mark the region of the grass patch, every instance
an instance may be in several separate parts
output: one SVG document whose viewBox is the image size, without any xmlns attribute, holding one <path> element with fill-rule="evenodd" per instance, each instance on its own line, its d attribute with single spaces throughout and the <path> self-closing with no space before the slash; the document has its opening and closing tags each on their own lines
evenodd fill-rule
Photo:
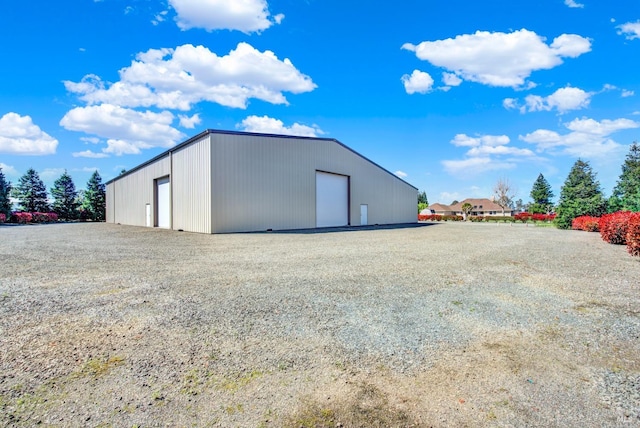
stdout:
<svg viewBox="0 0 640 428">
<path fill-rule="evenodd" d="M 259 378 L 263 376 L 263 372 L 256 370 L 246 373 L 240 374 L 237 378 L 231 379 L 224 379 L 219 385 L 221 389 L 233 393 L 237 392 L 241 388 L 249 384 L 255 379 Z"/>
<path fill-rule="evenodd" d="M 88 360 L 84 365 L 79 372 L 75 373 L 77 377 L 87 376 L 97 378 L 106 374 L 113 368 L 123 364 L 125 360 L 124 357 L 118 356 L 113 356 L 105 359 L 101 358 L 93 358 Z"/>
<path fill-rule="evenodd" d="M 283 421 L 283 428 L 314 428 L 359 427 L 381 428 L 386 427 L 419 427 L 423 425 L 412 419 L 408 413 L 391 405 L 386 395 L 375 386 L 363 382 L 358 388 L 354 397 L 345 400 L 330 403 L 304 402 L 302 407 L 299 411 Z"/>
</svg>

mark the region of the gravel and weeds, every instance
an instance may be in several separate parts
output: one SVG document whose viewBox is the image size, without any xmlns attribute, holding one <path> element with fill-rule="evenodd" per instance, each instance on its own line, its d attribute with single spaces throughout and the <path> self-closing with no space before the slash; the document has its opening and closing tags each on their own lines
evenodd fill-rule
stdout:
<svg viewBox="0 0 640 428">
<path fill-rule="evenodd" d="M 0 425 L 16 426 L 51 425 L 55 426 L 390 427 L 491 426 L 640 426 L 640 259 L 629 256 L 623 247 L 606 244 L 598 234 L 514 224 L 442 223 L 405 228 L 386 228 L 318 233 L 273 233 L 205 235 L 106 224 L 82 223 L 0 227 Z"/>
</svg>

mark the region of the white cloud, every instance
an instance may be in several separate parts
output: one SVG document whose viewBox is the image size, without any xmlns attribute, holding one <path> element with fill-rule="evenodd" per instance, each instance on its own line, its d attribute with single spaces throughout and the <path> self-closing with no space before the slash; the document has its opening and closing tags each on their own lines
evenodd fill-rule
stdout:
<svg viewBox="0 0 640 428">
<path fill-rule="evenodd" d="M 291 127 L 286 127 L 283 122 L 277 119 L 271 118 L 265 115 L 261 117 L 253 115 L 244 119 L 240 124 L 236 125 L 238 128 L 248 132 L 263 133 L 281 135 L 288 135 L 312 137 L 316 137 L 325 133 L 316 125 L 310 126 L 295 123 Z"/>
<path fill-rule="evenodd" d="M 272 51 L 260 52 L 247 43 L 240 43 L 227 55 L 220 57 L 203 46 L 183 45 L 175 48 L 153 49 L 138 54 L 130 66 L 119 70 L 120 80 L 107 86 L 97 75 L 87 75 L 79 82 L 64 81 L 65 87 L 89 104 L 107 103 L 131 108 L 155 106 L 162 109 L 189 110 L 193 104 L 204 101 L 214 102 L 224 106 L 245 109 L 250 97 L 274 104 L 288 104 L 283 92 L 300 93 L 311 91 L 317 87 L 310 78 L 296 69 L 289 59 L 280 60 Z"/>
<path fill-rule="evenodd" d="M 639 20 L 635 22 L 630 22 L 617 26 L 619 35 L 625 35 L 625 39 L 632 40 L 640 37 L 640 20 Z"/>
<path fill-rule="evenodd" d="M 73 168 L 72 171 L 77 172 L 87 172 L 92 173 L 95 171 L 99 171 L 99 168 L 95 167 L 84 167 L 80 168 Z"/>
<path fill-rule="evenodd" d="M 78 107 L 67 112 L 60 122 L 60 125 L 69 130 L 83 132 L 107 139 L 107 148 L 102 151 L 118 155 L 125 154 L 137 154 L 142 149 L 157 147 L 171 147 L 186 136 L 171 126 L 175 116 L 167 111 L 156 113 L 149 111 L 141 112 L 108 104 L 102 104 L 97 106 Z"/>
<path fill-rule="evenodd" d="M 185 128 L 191 129 L 195 128 L 195 126 L 201 123 L 201 119 L 199 115 L 200 114 L 194 114 L 194 115 L 190 117 L 185 115 L 178 115 L 179 119 L 180 126 L 184 127 Z"/>
<path fill-rule="evenodd" d="M 525 98 L 526 105 L 521 108 L 521 112 L 550 111 L 555 109 L 560 113 L 564 113 L 568 111 L 582 109 L 588 107 L 593 93 L 587 92 L 579 88 L 569 87 L 559 89 L 549 96 L 545 97 L 530 95 Z"/>
<path fill-rule="evenodd" d="M 158 25 L 166 20 L 166 16 L 168 13 L 169 12 L 165 10 L 155 15 L 153 20 L 151 21 L 153 25 L 157 26 Z"/>
<path fill-rule="evenodd" d="M 485 135 L 478 137 L 471 137 L 465 134 L 457 134 L 451 142 L 454 146 L 461 147 L 475 147 L 486 146 L 493 147 L 502 146 L 508 144 L 510 141 L 509 137 L 505 135 L 495 136 L 489 135 Z"/>
<path fill-rule="evenodd" d="M 39 177 L 45 182 L 52 182 L 57 179 L 65 172 L 65 168 L 47 168 L 45 169 L 39 173 Z"/>
<path fill-rule="evenodd" d="M 584 4 L 577 3 L 575 0 L 565 0 L 564 4 L 571 8 L 584 8 Z"/>
<path fill-rule="evenodd" d="M 640 123 L 627 119 L 606 120 L 598 121 L 588 118 L 574 119 L 574 120 L 563 125 L 571 132 L 563 135 L 555 131 L 540 129 L 528 134 L 518 137 L 524 142 L 535 144 L 538 152 L 559 150 L 566 154 L 578 157 L 591 158 L 603 158 L 620 149 L 620 145 L 609 136 L 618 131 L 640 127 Z"/>
<path fill-rule="evenodd" d="M 535 95 L 527 95 L 522 106 L 517 99 L 511 98 L 507 98 L 503 100 L 503 107 L 507 109 L 519 109 L 521 113 L 541 111 L 550 111 L 556 109 L 561 115 L 572 110 L 577 110 L 585 108 L 589 106 L 593 92 L 587 92 L 581 89 L 568 86 L 557 90 L 552 94 L 546 97 Z M 605 90 L 615 89 L 615 87 L 605 87 Z"/>
<path fill-rule="evenodd" d="M 461 174 L 476 175 L 483 172 L 497 170 L 512 169 L 523 159 L 531 160 L 536 158 L 534 152 L 528 149 L 517 148 L 509 145 L 510 141 L 509 137 L 505 135 L 484 135 L 473 137 L 463 134 L 457 134 L 450 143 L 457 147 L 468 147 L 469 149 L 465 154 L 466 158 L 458 160 L 443 160 L 442 165 L 447 172 L 453 175 Z"/>
<path fill-rule="evenodd" d="M 94 158 L 104 158 L 109 157 L 109 155 L 105 153 L 97 153 L 90 150 L 86 150 L 84 151 L 71 153 L 73 157 Z"/>
<path fill-rule="evenodd" d="M 630 97 L 635 95 L 635 92 L 632 90 L 622 90 L 621 97 Z"/>
<path fill-rule="evenodd" d="M 405 172 L 400 170 L 394 172 L 395 175 L 401 178 L 405 178 L 409 175 Z"/>
<path fill-rule="evenodd" d="M 279 24 L 285 16 L 280 13 L 271 19 L 266 0 L 169 0 L 169 4 L 174 8 L 177 14 L 176 20 L 179 28 L 186 30 L 193 28 L 201 28 L 209 31 L 225 29 L 241 31 L 245 33 L 259 32 L 268 28 L 275 23 Z"/>
<path fill-rule="evenodd" d="M 503 101 L 503 106 L 504 108 L 509 110 L 518 108 L 518 102 L 516 99 L 512 98 L 505 98 Z"/>
<path fill-rule="evenodd" d="M 512 169 L 516 167 L 516 163 L 513 162 L 497 161 L 487 156 L 488 157 L 474 157 L 461 160 L 443 160 L 442 164 L 444 168 L 449 174 L 454 175 L 462 174 L 475 175 L 485 172 L 499 170 Z"/>
<path fill-rule="evenodd" d="M 6 176 L 12 176 L 16 177 L 18 176 L 18 172 L 17 171 L 14 167 L 1 162 L 0 163 L 0 169 L 2 169 L 2 173 Z"/>
<path fill-rule="evenodd" d="M 517 87 L 525 85 L 527 79 L 533 71 L 553 68 L 563 63 L 562 57 L 576 57 L 591 50 L 591 42 L 582 36 L 571 34 L 563 34 L 555 38 L 551 45 L 547 45 L 544 38 L 529 30 L 522 29 L 511 33 L 478 31 L 473 34 L 460 35 L 450 39 L 423 42 L 417 45 L 406 43 L 401 48 L 414 52 L 419 59 L 428 61 L 434 65 L 455 73 L 459 78 L 491 86 L 510 87 Z"/>
<path fill-rule="evenodd" d="M 402 76 L 401 80 L 404 86 L 407 93 L 410 94 L 419 93 L 424 94 L 431 91 L 434 81 L 432 77 L 428 73 L 415 69 L 411 75 L 406 74 Z"/>
<path fill-rule="evenodd" d="M 462 83 L 462 79 L 459 77 L 454 73 L 445 73 L 447 72 L 443 73 L 443 83 L 448 86 L 455 87 L 453 86 L 458 86 Z"/>
<path fill-rule="evenodd" d="M 462 199 L 461 194 L 458 192 L 441 192 L 439 195 L 439 202 L 447 205 L 454 201 Z"/>
<path fill-rule="evenodd" d="M 45 155 L 54 154 L 58 145 L 58 141 L 43 131 L 33 123 L 31 116 L 21 116 L 11 111 L 0 118 L 0 153 L 4 153 L 16 155 Z"/>
<path fill-rule="evenodd" d="M 86 142 L 84 143 L 96 144 L 100 143 L 101 140 L 99 138 L 95 137 L 81 137 L 80 140 Z"/>
</svg>

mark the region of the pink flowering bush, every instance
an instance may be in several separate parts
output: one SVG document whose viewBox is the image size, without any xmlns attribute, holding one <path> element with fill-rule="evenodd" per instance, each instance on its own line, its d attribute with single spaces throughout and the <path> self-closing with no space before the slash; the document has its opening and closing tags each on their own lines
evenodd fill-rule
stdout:
<svg viewBox="0 0 640 428">
<path fill-rule="evenodd" d="M 6 215 L 4 213 L 0 213 L 0 223 L 4 223 L 6 220 Z"/>
</svg>

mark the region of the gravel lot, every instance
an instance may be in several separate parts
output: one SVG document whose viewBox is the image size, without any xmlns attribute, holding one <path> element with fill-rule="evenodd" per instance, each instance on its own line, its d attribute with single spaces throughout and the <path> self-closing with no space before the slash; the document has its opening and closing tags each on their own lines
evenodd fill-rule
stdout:
<svg viewBox="0 0 640 428">
<path fill-rule="evenodd" d="M 260 427 L 363 426 L 640 426 L 640 259 L 628 256 L 624 247 L 605 244 L 597 234 L 521 225 L 454 223 L 320 233 L 278 233 L 205 235 L 105 224 L 77 224 L 0 226 L 0 424 L 22 426 L 188 426 Z"/>
</svg>

